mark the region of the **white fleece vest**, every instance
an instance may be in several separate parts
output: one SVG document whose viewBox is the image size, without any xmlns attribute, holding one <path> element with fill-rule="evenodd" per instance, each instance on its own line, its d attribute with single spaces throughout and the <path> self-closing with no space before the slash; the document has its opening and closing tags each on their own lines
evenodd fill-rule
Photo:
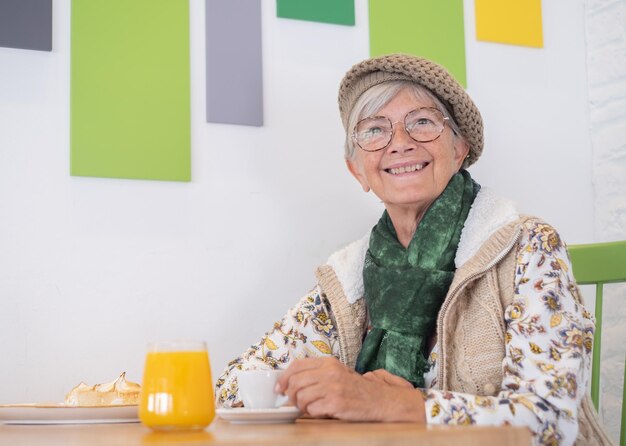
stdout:
<svg viewBox="0 0 626 446">
<path fill-rule="evenodd" d="M 501 227 L 519 219 L 519 215 L 513 203 L 509 200 L 500 197 L 490 189 L 484 187 L 481 188 L 472 205 L 462 231 L 455 259 L 455 266 L 459 268 L 476 253 L 485 241 Z M 370 232 L 362 238 L 353 242 L 330 256 L 327 263 L 334 271 L 343 289 L 348 302 L 352 304 L 363 297 L 364 293 L 363 284 L 363 267 L 366 253 L 369 246 Z"/>
</svg>

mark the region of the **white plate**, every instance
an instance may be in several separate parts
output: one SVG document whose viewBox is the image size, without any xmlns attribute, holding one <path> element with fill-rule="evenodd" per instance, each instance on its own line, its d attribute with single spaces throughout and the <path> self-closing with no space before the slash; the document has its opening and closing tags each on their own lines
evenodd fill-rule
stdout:
<svg viewBox="0 0 626 446">
<path fill-rule="evenodd" d="M 267 409 L 230 408 L 221 408 L 216 410 L 217 415 L 221 418 L 235 424 L 262 424 L 285 423 L 292 423 L 302 414 L 297 407 L 289 406 L 284 406 L 279 408 Z"/>
<path fill-rule="evenodd" d="M 0 406 L 0 423 L 9 424 L 90 424 L 113 423 L 125 423 L 138 422 L 138 405 L 102 406 L 88 407 L 68 406 L 61 404 L 6 404 Z"/>
</svg>

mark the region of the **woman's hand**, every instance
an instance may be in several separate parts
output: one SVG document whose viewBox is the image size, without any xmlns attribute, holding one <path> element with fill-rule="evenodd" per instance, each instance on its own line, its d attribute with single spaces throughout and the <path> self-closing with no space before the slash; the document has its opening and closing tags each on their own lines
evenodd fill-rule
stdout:
<svg viewBox="0 0 626 446">
<path fill-rule="evenodd" d="M 413 389 L 413 385 L 408 381 L 403 378 L 393 374 L 383 369 L 379 369 L 374 371 L 365 373 L 363 377 L 371 381 L 376 382 L 380 382 L 394 386 L 395 386 Z"/>
<path fill-rule="evenodd" d="M 353 421 L 419 422 L 425 424 L 425 408 L 421 393 L 405 380 L 384 370 L 378 370 L 361 375 L 345 366 L 335 358 L 326 357 L 324 358 L 308 358 L 294 361 L 278 380 L 276 390 L 289 396 L 290 400 L 303 412 L 317 418 L 329 417 Z"/>
</svg>

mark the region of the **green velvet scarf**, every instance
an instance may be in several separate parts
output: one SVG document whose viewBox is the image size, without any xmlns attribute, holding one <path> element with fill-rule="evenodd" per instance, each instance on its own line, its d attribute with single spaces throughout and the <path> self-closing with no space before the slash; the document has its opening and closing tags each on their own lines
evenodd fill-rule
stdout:
<svg viewBox="0 0 626 446">
<path fill-rule="evenodd" d="M 399 241 L 391 220 L 386 210 L 372 231 L 365 260 L 363 273 L 366 303 L 372 328 L 365 339 L 357 360 L 356 369 L 360 374 L 381 368 L 406 379 L 418 387 L 424 387 L 423 375 L 428 369 L 426 357 L 426 342 L 435 329 L 437 315 L 451 283 L 455 270 L 454 260 L 463 227 L 471 206 L 480 188 L 467 171 L 463 170 L 453 176 L 445 189 L 424 214 L 408 247 L 404 248 Z"/>
</svg>

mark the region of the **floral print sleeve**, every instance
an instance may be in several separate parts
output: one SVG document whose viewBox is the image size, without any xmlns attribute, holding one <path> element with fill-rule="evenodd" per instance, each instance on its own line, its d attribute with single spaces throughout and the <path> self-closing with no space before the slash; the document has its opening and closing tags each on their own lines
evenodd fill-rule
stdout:
<svg viewBox="0 0 626 446">
<path fill-rule="evenodd" d="M 424 390 L 428 423 L 436 424 L 525 425 L 532 430 L 535 445 L 570 445 L 575 442 L 578 430 L 577 409 L 586 391 L 589 378 L 594 322 L 593 317 L 583 306 L 574 281 L 566 248 L 554 228 L 544 223 L 529 223 L 519 247 L 515 278 L 515 297 L 504 313 L 506 328 L 506 356 L 503 362 L 504 375 L 501 390 L 498 395 L 487 397 L 428 389 Z"/>
<path fill-rule="evenodd" d="M 215 391 L 217 406 L 236 407 L 242 405 L 238 392 L 236 370 L 263 369 L 284 369 L 295 359 L 307 357 L 334 356 L 339 358 L 339 345 L 336 330 L 329 314 L 328 303 L 317 286 L 306 295 L 279 321 L 275 323 L 272 329 L 240 356 L 231 361 L 217 381 Z"/>
</svg>

